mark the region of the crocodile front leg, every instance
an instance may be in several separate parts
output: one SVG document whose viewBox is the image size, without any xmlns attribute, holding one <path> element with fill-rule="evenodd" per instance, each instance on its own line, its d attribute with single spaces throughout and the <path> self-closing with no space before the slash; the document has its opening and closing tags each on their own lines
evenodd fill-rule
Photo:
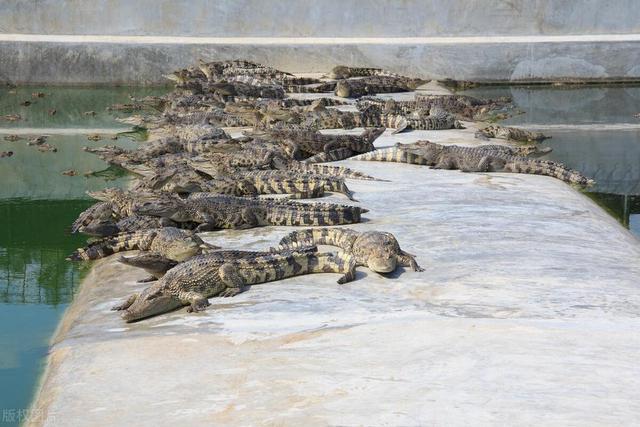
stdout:
<svg viewBox="0 0 640 427">
<path fill-rule="evenodd" d="M 404 251 L 400 251 L 402 252 L 397 256 L 398 262 L 401 266 L 410 267 L 414 270 L 412 271 L 421 272 L 425 270 L 419 266 L 414 256 Z"/>
<path fill-rule="evenodd" d="M 140 296 L 137 293 L 130 296 L 122 303 L 111 308 L 112 311 L 120 311 L 128 309 L 137 299 Z"/>
<path fill-rule="evenodd" d="M 186 312 L 197 312 L 204 311 L 210 304 L 207 298 L 203 295 L 199 293 L 195 292 L 181 292 L 178 297 L 185 305 L 189 305 Z"/>
</svg>

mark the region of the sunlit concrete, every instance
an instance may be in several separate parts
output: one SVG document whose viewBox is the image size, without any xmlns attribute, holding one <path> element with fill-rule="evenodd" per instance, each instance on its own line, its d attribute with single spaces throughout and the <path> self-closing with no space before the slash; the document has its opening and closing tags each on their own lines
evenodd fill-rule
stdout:
<svg viewBox="0 0 640 427">
<path fill-rule="evenodd" d="M 34 407 L 49 417 L 33 425 L 292 425 L 634 425 L 640 421 L 640 368 L 636 360 L 640 347 L 640 245 L 637 239 L 588 198 L 557 179 L 532 175 L 463 173 L 403 164 L 345 161 L 344 165 L 391 182 L 348 181 L 360 203 L 370 209 L 365 222 L 352 227 L 362 230 L 386 230 L 395 234 L 404 249 L 416 255 L 425 272 L 400 271 L 386 278 L 360 267 L 356 282 L 337 286 L 335 274 L 311 275 L 255 286 L 233 299 L 211 299 L 212 306 L 204 313 L 190 314 L 184 309 L 135 324 L 126 324 L 109 308 L 143 286 L 134 281 L 147 275 L 108 259 L 96 263 L 66 315 L 53 342 L 46 373 Z M 205 234 L 208 240 L 226 248 L 268 248 L 292 228 L 268 227 L 242 231 L 222 231 Z M 387 133 L 376 142 L 379 147 L 420 139 L 477 145 L 472 123 L 464 130 Z M 324 200 L 345 202 L 339 194 Z"/>
</svg>

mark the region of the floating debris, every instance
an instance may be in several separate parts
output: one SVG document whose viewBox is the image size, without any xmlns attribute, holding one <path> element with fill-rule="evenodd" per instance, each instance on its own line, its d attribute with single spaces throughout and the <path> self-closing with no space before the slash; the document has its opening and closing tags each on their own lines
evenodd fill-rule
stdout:
<svg viewBox="0 0 640 427">
<path fill-rule="evenodd" d="M 12 134 L 8 135 L 7 135 L 2 138 L 6 141 L 13 142 L 21 140 L 22 139 L 24 139 L 18 135 Z"/>
<path fill-rule="evenodd" d="M 84 115 L 89 116 L 95 116 L 97 113 L 94 111 L 87 111 L 83 113 Z"/>
<path fill-rule="evenodd" d="M 41 92 L 34 92 L 31 94 L 32 98 L 41 98 L 45 97 L 45 93 Z"/>
<path fill-rule="evenodd" d="M 109 138 L 112 140 L 118 140 L 118 135 L 114 135 Z"/>
<path fill-rule="evenodd" d="M 23 106 L 27 107 L 33 104 L 32 103 L 32 102 L 28 100 L 26 100 L 22 102 L 21 101 L 20 105 Z"/>
<path fill-rule="evenodd" d="M 638 118 L 640 118 L 640 112 L 635 114 L 634 113 L 633 117 Z"/>
<path fill-rule="evenodd" d="M 57 110 L 55 109 L 50 109 L 49 111 L 48 109 L 48 113 L 50 116 L 54 116 L 57 112 Z"/>
<path fill-rule="evenodd" d="M 14 153 L 13 151 L 1 151 L 0 154 L 0 158 L 5 158 L 12 157 Z"/>
<path fill-rule="evenodd" d="M 43 143 L 43 144 L 37 146 L 38 150 L 42 152 L 54 152 L 54 153 L 58 151 L 56 147 L 52 145 L 47 143 Z"/>
<path fill-rule="evenodd" d="M 13 122 L 22 120 L 22 116 L 19 114 L 8 114 L 1 117 L 4 119 L 4 120 Z"/>
<path fill-rule="evenodd" d="M 114 104 L 106 108 L 106 110 L 110 112 L 113 111 L 118 111 L 127 113 L 131 113 L 133 112 L 142 110 L 143 106 L 139 104 L 133 103 L 126 103 L 122 104 Z"/>
<path fill-rule="evenodd" d="M 73 170 L 74 169 L 70 169 L 62 172 L 62 175 L 69 176 L 76 176 L 78 175 L 77 171 Z"/>
<path fill-rule="evenodd" d="M 38 136 L 31 139 L 31 140 L 26 144 L 31 146 L 36 145 L 41 145 L 45 143 L 47 139 L 47 136 L 41 135 L 43 136 Z"/>
<path fill-rule="evenodd" d="M 99 141 L 103 139 L 103 137 L 101 135 L 97 134 L 92 134 L 87 136 L 87 139 L 93 141 Z"/>
</svg>

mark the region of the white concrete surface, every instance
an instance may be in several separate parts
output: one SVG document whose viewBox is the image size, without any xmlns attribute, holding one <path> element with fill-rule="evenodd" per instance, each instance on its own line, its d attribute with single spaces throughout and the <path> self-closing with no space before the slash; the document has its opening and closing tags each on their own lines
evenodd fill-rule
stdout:
<svg viewBox="0 0 640 427">
<path fill-rule="evenodd" d="M 640 365 L 636 362 L 640 349 L 640 242 L 588 198 L 554 178 L 513 174 L 470 174 L 402 164 L 347 161 L 343 164 L 392 182 L 348 181 L 360 202 L 370 210 L 365 221 L 353 228 L 393 231 L 405 250 L 415 254 L 426 272 L 403 271 L 386 278 L 360 268 L 356 282 L 337 286 L 337 274 L 311 275 L 255 286 L 233 299 L 211 299 L 212 306 L 204 313 L 190 314 L 182 310 L 134 324 L 126 324 L 108 308 L 143 286 L 133 282 L 146 275 L 108 259 L 97 263 L 65 317 L 51 349 L 48 368 L 34 408 L 49 416 L 33 424 L 77 426 L 100 425 L 358 426 L 487 425 L 603 426 L 640 424 Z M 228 248 L 267 248 L 292 228 L 269 227 L 258 229 L 209 233 L 207 239 Z M 477 144 L 471 128 L 460 131 L 413 132 L 379 138 L 377 146 L 425 138 L 435 141 Z M 338 194 L 330 199 L 345 202 Z"/>
</svg>

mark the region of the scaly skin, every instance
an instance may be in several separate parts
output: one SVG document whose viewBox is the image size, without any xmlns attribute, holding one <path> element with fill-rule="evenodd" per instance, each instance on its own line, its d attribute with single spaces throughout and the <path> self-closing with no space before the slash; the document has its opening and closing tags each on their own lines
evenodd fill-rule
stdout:
<svg viewBox="0 0 640 427">
<path fill-rule="evenodd" d="M 517 128 L 495 125 L 491 125 L 478 131 L 476 135 L 477 136 L 489 138 L 494 138 L 517 141 L 520 142 L 539 142 L 550 137 L 538 132 L 532 132 Z"/>
<path fill-rule="evenodd" d="M 336 79 L 346 79 L 354 77 L 380 76 L 399 77 L 403 77 L 398 74 L 393 73 L 379 68 L 353 67 L 343 66 L 340 65 L 333 68 L 326 76 L 327 78 Z"/>
<path fill-rule="evenodd" d="M 205 248 L 211 249 L 215 247 L 204 243 L 201 239 L 190 231 L 171 227 L 165 228 L 123 233 L 96 241 L 83 248 L 79 248 L 69 256 L 67 260 L 96 260 L 120 252 L 134 250 L 141 250 L 156 253 L 175 261 L 182 261 L 198 254 Z"/>
<path fill-rule="evenodd" d="M 489 99 L 487 100 L 464 95 L 428 95 L 416 93 L 414 101 L 391 103 L 387 104 L 388 108 L 396 108 L 407 109 L 413 111 L 417 109 L 424 109 L 429 110 L 434 107 L 440 108 L 449 113 L 453 114 L 458 118 L 462 120 L 481 120 L 491 115 L 491 113 L 511 105 L 511 99 L 507 98 Z"/>
<path fill-rule="evenodd" d="M 292 232 L 280 241 L 278 250 L 294 250 L 300 246 L 317 245 L 329 245 L 336 246 L 353 255 L 358 266 L 366 266 L 374 272 L 383 273 L 389 273 L 395 270 L 398 265 L 410 267 L 415 271 L 423 271 L 416 261 L 414 256 L 402 250 L 395 237 L 391 233 L 375 231 L 360 232 L 346 228 L 316 228 L 296 231 Z"/>
<path fill-rule="evenodd" d="M 346 195 L 350 200 L 354 200 L 352 193 L 346 185 L 343 178 L 334 177 L 327 175 L 316 174 L 292 171 L 277 171 L 269 170 L 265 171 L 252 171 L 234 174 L 231 178 L 252 179 L 257 189 L 261 182 L 268 188 L 259 194 L 282 194 L 280 190 L 288 194 L 315 194 L 319 193 L 318 197 L 322 195 L 322 190 L 330 192 L 337 192 Z M 289 182 L 293 185 L 292 189 L 287 187 Z"/>
<path fill-rule="evenodd" d="M 374 150 L 373 142 L 384 132 L 385 128 L 374 128 L 372 129 L 366 129 L 359 135 L 331 134 L 323 134 L 314 130 L 282 130 L 274 129 L 265 131 L 268 138 L 274 140 L 289 140 L 294 145 L 297 159 L 305 158 L 322 152 L 327 153 L 339 148 L 346 148 L 356 153 L 362 153 Z"/>
<path fill-rule="evenodd" d="M 301 225 L 320 226 L 346 224 L 360 222 L 361 214 L 367 211 L 359 207 L 324 203 L 301 203 L 285 200 L 259 199 L 194 193 L 187 200 L 164 198 L 146 201 L 137 205 L 134 209 L 137 214 L 164 217 L 180 223 L 186 222 L 199 224 L 197 231 L 204 231 L 227 228 L 236 229 L 243 229 L 270 225 L 297 226 Z"/>
<path fill-rule="evenodd" d="M 301 171 L 326 176 L 330 176 L 360 180 L 365 180 L 384 181 L 346 167 L 314 164 L 309 164 L 295 161 L 291 161 L 284 164 L 278 164 L 274 166 L 278 169 L 287 169 L 295 171 Z"/>
<path fill-rule="evenodd" d="M 339 273 L 344 274 L 337 283 L 344 283 L 354 280 L 356 263 L 353 257 L 343 253 L 334 254 L 328 253 L 322 254 L 306 251 L 267 255 L 247 259 L 223 260 L 214 254 L 198 256 L 178 265 L 170 270 L 158 281 L 139 294 L 134 294 L 121 304 L 112 309 L 117 310 L 124 310 L 122 316 L 125 321 L 132 322 L 167 312 L 188 304 L 190 312 L 202 311 L 209 305 L 208 298 L 217 296 L 224 297 L 234 296 L 244 291 L 246 286 L 273 281 L 304 274 L 317 273 Z"/>
<path fill-rule="evenodd" d="M 346 98 L 356 98 L 367 95 L 374 95 L 380 93 L 406 92 L 414 90 L 419 86 L 427 82 L 420 79 L 412 79 L 405 77 L 381 76 L 372 76 L 359 79 L 355 79 L 339 80 L 336 85 L 335 91 L 335 95 Z"/>
<path fill-rule="evenodd" d="M 149 277 L 137 282 L 147 282 L 154 281 L 162 277 L 166 272 L 180 263 L 185 261 L 176 261 L 158 253 L 152 252 L 145 252 L 135 256 L 127 257 L 121 256 L 118 261 L 126 265 L 143 269 L 149 273 Z M 205 254 L 210 255 L 211 260 L 217 257 L 222 261 L 229 261 L 239 259 L 251 259 L 261 256 L 265 256 L 277 253 L 291 252 L 290 248 L 280 250 L 272 248 L 268 251 L 221 250 L 213 246 L 206 248 L 201 252 L 193 256 Z M 299 252 L 317 252 L 316 246 L 312 244 L 306 245 L 298 244 L 295 250 Z"/>
<path fill-rule="evenodd" d="M 357 156 L 352 159 L 357 160 L 394 161 L 431 166 L 437 169 L 456 169 L 466 172 L 507 172 L 546 175 L 560 179 L 568 183 L 583 186 L 593 185 L 594 181 L 586 177 L 579 172 L 568 168 L 561 164 L 555 162 L 505 154 L 504 150 L 495 148 L 495 146 L 475 147 L 464 147 L 452 145 L 447 146 L 436 144 L 426 141 L 420 141 L 412 144 L 397 144 L 393 147 Z"/>
</svg>

